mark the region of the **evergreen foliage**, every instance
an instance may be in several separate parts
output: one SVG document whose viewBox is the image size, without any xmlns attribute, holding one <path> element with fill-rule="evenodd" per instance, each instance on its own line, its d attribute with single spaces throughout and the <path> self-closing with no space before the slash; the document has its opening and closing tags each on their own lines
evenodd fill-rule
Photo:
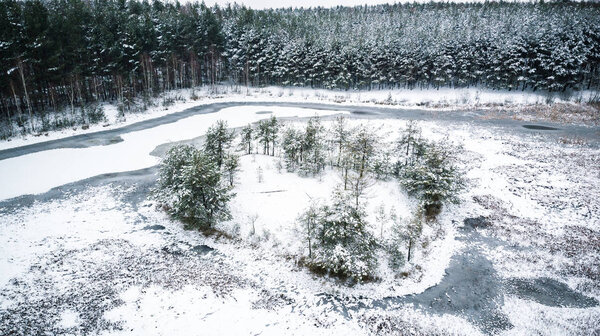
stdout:
<svg viewBox="0 0 600 336">
<path fill-rule="evenodd" d="M 331 274 L 350 278 L 357 281 L 362 281 L 371 278 L 377 265 L 375 254 L 377 246 L 374 236 L 369 231 L 364 208 L 355 206 L 350 195 L 341 189 L 336 189 L 333 194 L 331 204 L 319 207 L 311 206 L 300 216 L 300 222 L 303 224 L 309 245 L 309 266 L 316 270 L 323 270 Z"/>
<path fill-rule="evenodd" d="M 300 158 L 301 162 L 300 169 L 301 173 L 305 175 L 318 175 L 325 167 L 326 160 L 325 149 L 325 139 L 324 134 L 325 130 L 319 117 L 315 116 L 310 118 L 307 123 L 303 135 L 302 133 L 301 153 Z"/>
<path fill-rule="evenodd" d="M 263 146 L 263 154 L 275 156 L 275 146 L 279 131 L 281 126 L 279 122 L 275 116 L 273 116 L 269 119 L 259 121 L 255 136 Z"/>
<path fill-rule="evenodd" d="M 235 154 L 228 153 L 224 156 L 223 165 L 222 169 L 224 176 L 229 182 L 230 187 L 233 187 L 235 180 L 235 176 L 239 170 L 239 156 Z"/>
<path fill-rule="evenodd" d="M 204 146 L 204 150 L 207 155 L 214 160 L 218 168 L 221 168 L 227 152 L 230 148 L 235 136 L 235 132 L 232 130 L 228 130 L 227 121 L 219 120 L 207 130 L 205 143 Z"/>
<path fill-rule="evenodd" d="M 394 222 L 392 226 L 389 238 L 387 242 L 386 246 L 389 256 L 388 264 L 393 270 L 397 270 L 404 266 L 407 261 L 410 262 L 411 260 L 413 249 L 422 232 L 422 211 L 418 209 L 410 221 L 394 218 Z"/>
<path fill-rule="evenodd" d="M 292 127 L 287 127 L 284 131 L 282 135 L 282 142 L 281 144 L 284 156 L 287 171 L 293 171 L 297 168 L 301 161 L 303 152 L 303 135 L 301 131 L 297 129 Z"/>
<path fill-rule="evenodd" d="M 405 4 L 305 9 L 284 9 L 257 11 L 237 5 L 210 8 L 199 2 L 186 3 L 130 0 L 24 0 L 0 0 L 0 121 L 7 125 L 0 136 L 7 136 L 23 130 L 39 130 L 52 124 L 89 123 L 84 106 L 97 101 L 117 101 L 123 113 L 135 109 L 133 102 L 138 97 L 150 97 L 167 90 L 213 84 L 226 81 L 246 85 L 283 85 L 338 89 L 357 89 L 482 86 L 495 89 L 538 89 L 559 92 L 571 90 L 596 89 L 600 88 L 600 4 L 593 2 L 553 2 L 515 3 L 506 2 Z M 58 111 L 68 106 L 71 115 L 82 115 L 79 119 L 58 116 L 52 120 L 44 115 L 46 111 Z M 34 119 L 42 121 L 43 125 L 34 124 Z"/>
<path fill-rule="evenodd" d="M 412 164 L 405 167 L 401 180 L 401 182 L 408 192 L 416 197 L 421 201 L 421 205 L 425 212 L 425 216 L 430 219 L 434 219 L 439 214 L 444 203 L 454 203 L 458 202 L 458 193 L 464 187 L 464 182 L 457 169 L 454 163 L 454 152 L 457 150 L 442 142 L 428 144 L 421 160 L 417 160 Z"/>
<path fill-rule="evenodd" d="M 158 180 L 154 195 L 165 207 L 168 212 L 172 217 L 183 221 L 188 228 L 208 229 L 213 227 L 219 221 L 229 219 L 230 215 L 227 204 L 233 195 L 230 188 L 222 179 L 221 173 L 212 157 L 190 146 L 180 145 L 170 149 L 160 164 Z"/>
<path fill-rule="evenodd" d="M 299 169 L 299 172 L 304 175 L 317 175 L 325 168 L 326 162 L 326 148 L 324 130 L 319 117 L 311 117 L 306 124 L 306 127 L 302 130 L 292 127 L 286 128 L 283 133 L 281 143 L 287 170 L 292 171 Z"/>
<path fill-rule="evenodd" d="M 241 129 L 241 140 L 240 144 L 242 148 L 246 153 L 247 154 L 251 154 L 252 150 L 252 142 L 254 138 L 253 134 L 254 130 L 250 124 Z"/>
</svg>

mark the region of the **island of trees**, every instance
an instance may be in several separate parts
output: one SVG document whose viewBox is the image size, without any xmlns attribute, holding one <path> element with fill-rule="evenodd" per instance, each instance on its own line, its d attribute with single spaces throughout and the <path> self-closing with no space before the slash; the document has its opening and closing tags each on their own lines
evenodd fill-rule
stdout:
<svg viewBox="0 0 600 336">
<path fill-rule="evenodd" d="M 187 229 L 198 229 L 207 235 L 232 236 L 218 229 L 219 222 L 232 219 L 227 203 L 233 198 L 240 154 L 260 153 L 271 156 L 280 155 L 283 169 L 308 177 L 322 176 L 326 169 L 337 171 L 341 181 L 332 192 L 330 199 L 324 202 L 313 201 L 297 218 L 307 253 L 300 256 L 300 264 L 319 274 L 329 274 L 355 281 L 375 280 L 379 253 L 386 255 L 390 268 L 397 271 L 409 260 L 420 240 L 424 225 L 437 225 L 437 218 L 445 204 L 456 203 L 465 183 L 457 166 L 456 149 L 447 141 L 431 142 L 422 137 L 420 128 L 414 121 L 410 121 L 394 142 L 384 141 L 377 133 L 377 129 L 364 125 L 350 127 L 345 117 L 339 115 L 330 127 L 325 127 L 317 116 L 300 126 L 284 126 L 274 117 L 243 128 L 239 134 L 227 129 L 227 124 L 221 120 L 208 129 L 203 147 L 198 148 L 188 145 L 178 145 L 171 148 L 161 162 L 154 196 L 161 206 L 175 219 L 182 221 Z M 414 213 L 397 214 L 392 208 L 387 214 L 381 204 L 377 214 L 377 224 L 367 221 L 366 191 L 383 180 L 396 180 L 418 203 Z M 391 223 L 391 229 L 384 230 L 385 223 Z M 266 177 L 259 173 L 259 182 Z M 234 141 L 239 138 L 237 150 Z"/>
</svg>

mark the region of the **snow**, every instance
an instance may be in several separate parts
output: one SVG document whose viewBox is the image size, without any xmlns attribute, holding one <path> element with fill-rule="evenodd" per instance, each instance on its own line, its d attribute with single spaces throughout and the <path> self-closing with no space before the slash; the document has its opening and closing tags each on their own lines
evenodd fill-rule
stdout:
<svg viewBox="0 0 600 336">
<path fill-rule="evenodd" d="M 98 240 L 117 237 L 127 232 L 127 228 L 120 225 L 130 215 L 126 212 L 129 208 L 121 209 L 122 203 L 116 200 L 113 195 L 119 190 L 113 190 L 109 187 L 103 187 L 82 195 L 75 195 L 64 200 L 59 200 L 46 203 L 37 203 L 30 207 L 8 215 L 0 216 L 0 278 L 0 285 L 6 284 L 10 279 L 26 271 L 36 256 L 46 254 L 58 248 L 82 248 Z"/>
<path fill-rule="evenodd" d="M 571 272 L 581 265 L 598 265 L 597 251 L 549 250 L 545 247 L 561 244 L 585 247 L 585 239 L 570 244 L 566 237 L 573 228 L 590 230 L 592 237 L 598 233 L 598 175 L 581 167 L 591 167 L 600 153 L 597 148 L 564 145 L 536 137 L 517 136 L 493 128 L 435 122 L 419 122 L 425 137 L 434 141 L 446 137 L 463 146 L 461 168 L 465 170 L 469 186 L 460 204 L 446 207 L 439 220 L 443 235 L 436 239 L 434 230 L 426 226 L 424 236 L 432 240 L 427 249 L 417 249 L 412 267 L 419 265 L 422 271 L 397 280 L 386 266 L 379 269 L 381 280 L 348 288 L 331 278 L 315 276 L 293 262 L 304 250 L 295 219 L 313 198 L 326 201 L 339 178 L 330 168 L 314 179 L 277 169 L 279 158 L 255 154 L 243 156 L 232 203 L 233 220 L 219 225 L 222 230 L 240 233 L 235 241 L 205 237 L 196 231 L 184 231 L 181 224 L 170 220 L 152 201 L 144 201 L 135 210 L 122 198 L 133 190 L 111 185 L 89 187 L 57 199 L 39 201 L 15 210 L 3 209 L 0 216 L 0 313 L 29 305 L 38 311 L 43 295 L 73 293 L 105 284 L 114 290 L 121 302 L 101 313 L 102 318 L 123 327 L 97 331 L 103 335 L 242 334 L 378 334 L 366 320 L 391 321 L 392 331 L 407 330 L 425 334 L 480 335 L 481 331 L 462 316 L 434 314 L 406 305 L 393 310 L 375 307 L 359 308 L 374 299 L 421 292 L 442 282 L 451 258 L 473 243 L 490 259 L 500 279 L 548 277 L 567 283 L 572 289 L 600 299 L 599 287 L 583 275 Z M 130 170 L 155 164 L 158 160 L 148 154 L 159 144 L 198 137 L 217 119 L 227 120 L 232 128 L 270 116 L 256 112 L 271 111 L 279 117 L 326 115 L 340 112 L 263 106 L 224 109 L 213 115 L 198 115 L 175 123 L 124 135 L 122 143 L 81 149 L 53 150 L 0 161 L 3 198 L 38 192 L 100 173 Z M 600 315 L 600 308 L 556 308 L 506 295 L 501 308 L 514 328 L 499 333 L 503 335 L 553 334 L 580 334 L 593 328 Z M 415 206 L 395 181 L 380 181 L 368 191 L 367 208 L 373 231 L 379 233 L 374 211 L 382 203 L 388 212 L 393 204 L 399 216 L 406 218 Z M 494 219 L 492 229 L 477 229 L 483 237 L 500 241 L 497 246 L 458 240 L 462 219 L 483 215 Z M 52 326 L 71 332 L 86 323 L 85 306 L 59 307 L 50 311 Z M 369 120 L 371 126 L 380 127 L 385 140 L 390 141 L 405 124 L 405 120 Z M 96 270 L 114 270 L 126 275 L 109 279 L 94 279 Z M 203 244 L 214 248 L 216 253 L 198 257 L 191 248 Z M 231 276 L 216 289 L 208 279 Z M 143 230 L 150 225 L 164 225 L 164 231 Z M 474 200 L 488 196 L 490 207 Z M 258 166 L 263 170 L 263 182 L 257 181 Z M 61 295 L 47 299 L 60 305 Z M 350 119 L 351 127 L 366 122 Z M 154 273 L 162 282 L 145 278 Z M 111 298 L 100 292 L 101 302 Z M 349 308 L 348 317 L 339 308 Z M 584 202 L 590 213 L 578 205 Z M 254 218 L 255 234 L 250 234 Z"/>
<path fill-rule="evenodd" d="M 210 126 L 219 120 L 226 120 L 230 127 L 239 127 L 274 115 L 279 118 L 286 117 L 300 117 L 321 116 L 343 113 L 343 111 L 320 110 L 286 107 L 274 109 L 267 106 L 240 106 L 222 109 L 215 113 L 195 115 L 175 122 L 140 131 L 128 133 L 121 136 L 124 141 L 111 145 L 82 148 L 67 148 L 44 151 L 7 159 L 0 161 L 0 175 L 3 179 L 2 183 L 3 187 L 0 191 L 0 201 L 22 195 L 42 193 L 55 187 L 102 174 L 136 170 L 154 166 L 159 162 L 159 158 L 153 156 L 149 153 L 160 144 L 190 139 L 203 135 Z M 265 114 L 265 111 L 273 112 Z"/>
<path fill-rule="evenodd" d="M 131 288 L 123 296 L 125 304 L 106 313 L 106 317 L 110 320 L 126 322 L 122 332 L 107 332 L 106 335 L 232 335 L 280 335 L 284 334 L 305 335 L 328 335 L 334 332 L 338 334 L 355 334 L 359 331 L 351 322 L 341 321 L 334 329 L 317 327 L 310 319 L 287 308 L 277 311 L 262 309 L 253 309 L 253 303 L 259 299 L 256 293 L 246 290 L 236 290 L 230 297 L 226 298 L 216 296 L 210 287 L 198 286 L 188 286 L 176 291 L 170 291 L 154 286 L 141 290 L 135 287 Z M 134 290 L 137 295 L 126 295 Z"/>
<path fill-rule="evenodd" d="M 273 253 L 281 255 L 307 255 L 305 243 L 302 239 L 303 233 L 297 222 L 298 215 L 313 202 L 324 205 L 328 202 L 335 187 L 341 183 L 341 178 L 335 170 L 327 169 L 322 175 L 315 177 L 302 177 L 295 173 L 291 173 L 280 167 L 285 165 L 280 158 L 255 154 L 242 156 L 240 160 L 241 169 L 236 179 L 235 197 L 231 202 L 231 208 L 234 220 L 220 225 L 223 230 L 239 235 L 256 246 L 260 246 L 263 257 Z M 385 260 L 381 261 L 380 269 L 382 282 L 374 284 L 364 284 L 356 286 L 351 291 L 352 295 L 365 295 L 377 298 L 418 293 L 440 282 L 453 254 L 462 247 L 462 243 L 454 239 L 457 230 L 452 223 L 452 216 L 456 217 L 456 212 L 441 219 L 442 226 L 446 233 L 443 239 L 434 240 L 425 254 L 416 249 L 413 258 L 414 262 L 424 269 L 423 276 L 408 277 L 401 280 L 395 279 L 396 274 L 387 267 Z M 381 225 L 376 218 L 377 207 L 383 205 L 387 214 L 393 207 L 399 218 L 410 219 L 416 207 L 416 202 L 407 195 L 395 180 L 377 182 L 366 190 L 364 200 L 372 233 L 379 238 Z M 375 128 L 382 127 L 379 134 L 387 134 L 387 141 L 392 141 L 398 136 L 397 131 L 406 125 L 406 121 L 390 120 L 368 121 L 367 125 Z M 294 275 L 290 279 L 287 274 L 278 274 L 273 281 L 293 282 L 308 289 L 314 286 L 311 281 L 304 279 L 304 283 L 299 283 L 301 277 Z M 437 133 L 433 130 L 440 128 L 434 123 L 422 123 L 426 135 Z M 354 127 L 366 122 L 349 119 L 348 127 Z M 326 292 L 335 292 L 336 286 L 325 284 L 323 288 Z M 384 232 L 389 232 L 393 223 L 389 220 L 384 224 Z M 257 175 L 259 166 L 262 170 L 264 180 L 260 183 Z M 327 128 L 332 126 L 333 121 L 322 121 L 322 125 Z M 433 231 L 426 226 L 424 235 L 434 235 Z M 264 273 L 272 266 L 273 260 L 265 264 Z M 291 126 L 298 126 L 297 123 L 287 123 Z"/>
<path fill-rule="evenodd" d="M 600 315 L 600 308 L 596 307 L 589 309 L 581 309 L 571 308 L 567 309 L 559 307 L 550 307 L 530 301 L 517 298 L 513 296 L 509 296 L 505 298 L 504 312 L 506 312 L 515 328 L 502 334 L 507 336 L 528 335 L 534 334 L 553 335 L 572 335 L 579 334 L 581 330 L 588 330 L 591 336 L 598 331 L 598 318 Z M 556 321 L 562 321 L 557 324 Z"/>
<path fill-rule="evenodd" d="M 262 88 L 248 88 L 219 85 L 214 87 L 201 87 L 194 90 L 188 89 L 173 90 L 164 94 L 162 98 L 156 99 L 154 106 L 143 112 L 127 114 L 125 120 L 119 118 L 116 105 L 108 103 L 102 104 L 107 119 L 106 123 L 90 125 L 88 129 L 75 128 L 49 132 L 43 135 L 24 135 L 7 140 L 0 141 L 0 150 L 77 135 L 112 129 L 182 111 L 189 108 L 219 102 L 297 102 L 334 103 L 339 105 L 368 106 L 436 110 L 484 108 L 496 105 L 515 105 L 519 106 L 538 105 L 547 105 L 548 98 L 546 94 L 540 92 L 495 90 L 479 88 L 463 88 L 417 89 L 409 90 L 405 89 L 373 90 L 368 91 L 354 90 L 349 91 L 271 86 Z M 583 91 L 569 99 L 554 97 L 552 101 L 567 103 L 586 100 L 596 93 L 589 91 Z M 174 99 L 173 105 L 166 107 L 160 103 L 165 99 Z M 200 99 L 192 99 L 193 94 Z"/>
<path fill-rule="evenodd" d="M 79 315 L 76 311 L 70 310 L 64 310 L 60 315 L 60 319 L 59 326 L 64 329 L 67 329 L 77 327 L 80 323 L 79 319 Z"/>
</svg>

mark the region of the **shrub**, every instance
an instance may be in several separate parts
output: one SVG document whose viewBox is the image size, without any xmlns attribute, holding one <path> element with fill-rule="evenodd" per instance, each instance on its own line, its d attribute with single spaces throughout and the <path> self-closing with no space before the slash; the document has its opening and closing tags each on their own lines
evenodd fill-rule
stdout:
<svg viewBox="0 0 600 336">
<path fill-rule="evenodd" d="M 443 204 L 449 202 L 455 203 L 458 202 L 457 196 L 459 192 L 463 187 L 464 183 L 454 163 L 453 154 L 454 149 L 441 142 L 428 144 L 422 158 L 405 168 L 401 181 L 408 193 L 418 198 L 421 202 L 422 207 L 425 212 L 425 216 L 429 219 L 435 219 L 440 212 Z"/>
<path fill-rule="evenodd" d="M 172 217 L 181 220 L 186 224 L 186 228 L 210 229 L 219 221 L 229 219 L 230 215 L 227 204 L 233 195 L 230 187 L 223 180 L 219 169 L 211 157 L 191 146 L 185 145 L 174 146 L 169 150 L 160 165 L 157 186 L 154 193 L 156 198 L 165 205 L 166 209 Z"/>
<path fill-rule="evenodd" d="M 98 105 L 91 105 L 87 107 L 87 116 L 90 124 L 95 124 L 108 121 L 107 120 L 107 119 L 103 109 L 102 106 Z"/>
<path fill-rule="evenodd" d="M 321 270 L 337 276 L 350 278 L 356 281 L 362 281 L 372 278 L 377 264 L 375 256 L 376 243 L 374 238 L 367 228 L 366 213 L 362 207 L 355 207 L 350 195 L 338 188 L 334 193 L 332 204 L 319 207 L 311 206 L 305 213 L 300 216 L 300 221 L 304 227 L 309 245 L 309 259 L 307 263 L 312 270 Z"/>
</svg>

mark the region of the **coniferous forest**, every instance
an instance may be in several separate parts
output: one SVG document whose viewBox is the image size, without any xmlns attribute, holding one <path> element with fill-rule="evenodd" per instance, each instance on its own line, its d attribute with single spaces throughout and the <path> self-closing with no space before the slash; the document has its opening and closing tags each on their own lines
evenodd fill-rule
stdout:
<svg viewBox="0 0 600 336">
<path fill-rule="evenodd" d="M 490 2 L 466 4 L 438 3 L 302 9 L 254 10 L 235 5 L 209 8 L 202 3 L 170 3 L 158 1 L 118 0 L 0 0 L 0 121 L 27 125 L 33 130 L 47 128 L 50 124 L 46 114 L 63 109 L 82 110 L 98 101 L 116 101 L 124 110 L 134 98 L 153 97 L 167 90 L 225 83 L 256 86 L 273 85 L 337 89 L 430 88 L 475 86 L 506 90 L 543 90 L 555 92 L 600 88 L 600 4 L 588 2 L 552 2 L 518 3 Z M 32 120 L 42 120 L 41 125 L 34 125 Z"/>
</svg>

